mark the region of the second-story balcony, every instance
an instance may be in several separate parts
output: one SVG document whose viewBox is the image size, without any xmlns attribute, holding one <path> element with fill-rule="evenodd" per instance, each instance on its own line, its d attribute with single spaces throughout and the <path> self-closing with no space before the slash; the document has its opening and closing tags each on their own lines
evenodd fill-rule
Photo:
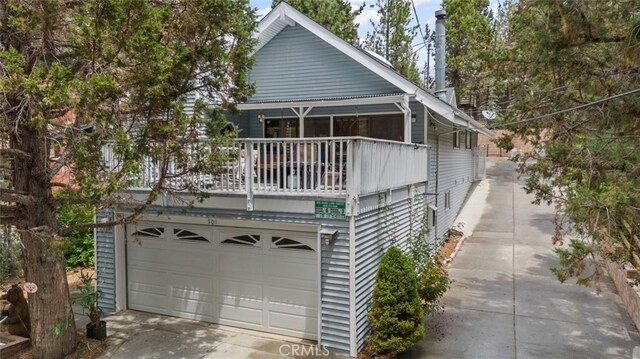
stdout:
<svg viewBox="0 0 640 359">
<path fill-rule="evenodd" d="M 214 194 L 227 194 L 246 195 L 250 203 L 254 195 L 268 195 L 311 197 L 342 197 L 346 195 L 362 195 L 413 184 L 427 182 L 428 176 L 430 146 L 360 137 L 326 137 L 322 138 L 290 138 L 262 139 L 252 138 L 235 140 L 232 146 L 219 149 L 229 154 L 228 159 L 217 166 L 211 174 L 194 173 L 183 176 L 170 176 L 169 187 L 182 188 L 187 183 L 193 188 Z M 144 160 L 138 186 L 130 190 L 147 191 L 158 181 L 159 171 L 158 163 L 149 158 Z M 106 146 L 104 155 L 109 163 L 110 149 Z M 169 165 L 169 174 L 179 171 Z"/>
</svg>

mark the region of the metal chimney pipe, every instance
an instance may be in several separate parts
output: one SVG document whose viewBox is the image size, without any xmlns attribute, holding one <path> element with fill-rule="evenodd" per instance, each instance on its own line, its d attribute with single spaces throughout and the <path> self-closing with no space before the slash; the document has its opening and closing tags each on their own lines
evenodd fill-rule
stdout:
<svg viewBox="0 0 640 359">
<path fill-rule="evenodd" d="M 446 38 L 445 19 L 446 13 L 444 9 L 440 9 L 435 12 L 436 20 L 436 24 L 435 29 L 436 33 L 435 46 L 435 92 L 438 97 L 446 101 L 446 80 L 445 76 L 446 60 L 445 58 L 446 54 Z"/>
</svg>

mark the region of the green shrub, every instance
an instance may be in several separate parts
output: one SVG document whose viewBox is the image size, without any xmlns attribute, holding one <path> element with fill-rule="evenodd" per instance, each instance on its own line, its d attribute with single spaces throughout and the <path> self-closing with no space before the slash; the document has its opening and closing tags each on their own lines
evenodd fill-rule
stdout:
<svg viewBox="0 0 640 359">
<path fill-rule="evenodd" d="M 422 300 L 423 308 L 426 313 L 431 313 L 435 311 L 439 308 L 439 301 L 449 287 L 452 282 L 449 278 L 447 271 L 441 266 L 437 257 L 438 253 L 438 245 L 427 242 L 426 238 L 427 232 L 422 231 L 415 235 L 409 237 L 408 250 L 408 259 L 415 270 L 417 277 L 418 294 Z M 448 234 L 454 231 L 454 229 L 450 229 Z"/>
<path fill-rule="evenodd" d="M 64 237 L 64 242 L 62 249 L 66 264 L 67 270 L 77 267 L 89 267 L 94 265 L 94 241 L 92 229 L 81 229 L 73 232 Z M 92 206 L 87 204 L 71 204 L 69 205 L 63 205 L 58 208 L 57 215 L 57 220 L 60 227 L 65 227 L 76 224 L 89 223 L 93 222 L 94 211 Z M 61 191 L 56 194 L 57 197 L 65 197 L 71 195 L 66 191 Z"/>
<path fill-rule="evenodd" d="M 76 237 L 69 237 L 65 238 L 65 243 L 63 247 L 63 251 L 66 263 L 67 270 L 70 270 L 76 267 L 90 267 L 94 266 L 94 240 L 91 231 L 83 231 L 84 233 Z"/>
<path fill-rule="evenodd" d="M 426 313 L 431 313 L 435 311 L 439 308 L 439 303 L 441 298 L 448 289 L 452 282 L 448 275 L 447 271 L 440 264 L 435 255 L 434 255 L 427 260 L 427 263 L 417 275 L 418 291 L 420 297 Z"/>
<path fill-rule="evenodd" d="M 378 271 L 374 290 L 372 308 L 367 316 L 374 330 L 368 338 L 369 349 L 372 353 L 396 355 L 406 350 L 419 341 L 424 336 L 423 311 L 417 291 L 417 281 L 414 268 L 401 250 L 395 247 L 390 247 L 382 258 Z"/>
</svg>

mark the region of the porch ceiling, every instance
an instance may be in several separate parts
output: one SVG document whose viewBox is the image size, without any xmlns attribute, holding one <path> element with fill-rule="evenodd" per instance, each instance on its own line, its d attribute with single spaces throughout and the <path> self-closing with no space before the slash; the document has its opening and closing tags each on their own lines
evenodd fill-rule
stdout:
<svg viewBox="0 0 640 359">
<path fill-rule="evenodd" d="M 382 104 L 402 103 L 404 94 L 389 94 L 391 95 L 373 96 L 364 96 L 337 98 L 313 99 L 305 99 L 286 101 L 263 102 L 249 103 L 242 103 L 237 106 L 239 110 L 253 110 L 276 109 L 287 107 L 295 108 L 304 107 L 327 107 L 342 106 L 359 105 Z"/>
</svg>

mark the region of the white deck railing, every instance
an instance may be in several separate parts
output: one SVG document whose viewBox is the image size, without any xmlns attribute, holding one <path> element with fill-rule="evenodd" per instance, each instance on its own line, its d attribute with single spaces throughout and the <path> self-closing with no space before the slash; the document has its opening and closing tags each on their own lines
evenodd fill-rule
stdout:
<svg viewBox="0 0 640 359">
<path fill-rule="evenodd" d="M 246 194 L 251 197 L 255 194 L 325 195 L 364 194 L 415 183 L 426 182 L 428 177 L 429 146 L 359 137 L 335 137 L 330 138 L 296 139 L 240 139 L 235 141 L 233 146 L 220 149 L 229 158 L 215 168 L 212 174 L 195 173 L 168 179 L 166 186 L 177 189 L 191 186 L 201 191 Z M 139 185 L 133 190 L 148 190 L 159 180 L 159 164 L 147 157 L 144 161 L 138 181 Z M 111 168 L 117 167 L 112 150 L 107 146 L 103 151 L 107 165 Z M 173 176 L 181 170 L 173 164 L 169 164 L 168 173 Z"/>
</svg>

